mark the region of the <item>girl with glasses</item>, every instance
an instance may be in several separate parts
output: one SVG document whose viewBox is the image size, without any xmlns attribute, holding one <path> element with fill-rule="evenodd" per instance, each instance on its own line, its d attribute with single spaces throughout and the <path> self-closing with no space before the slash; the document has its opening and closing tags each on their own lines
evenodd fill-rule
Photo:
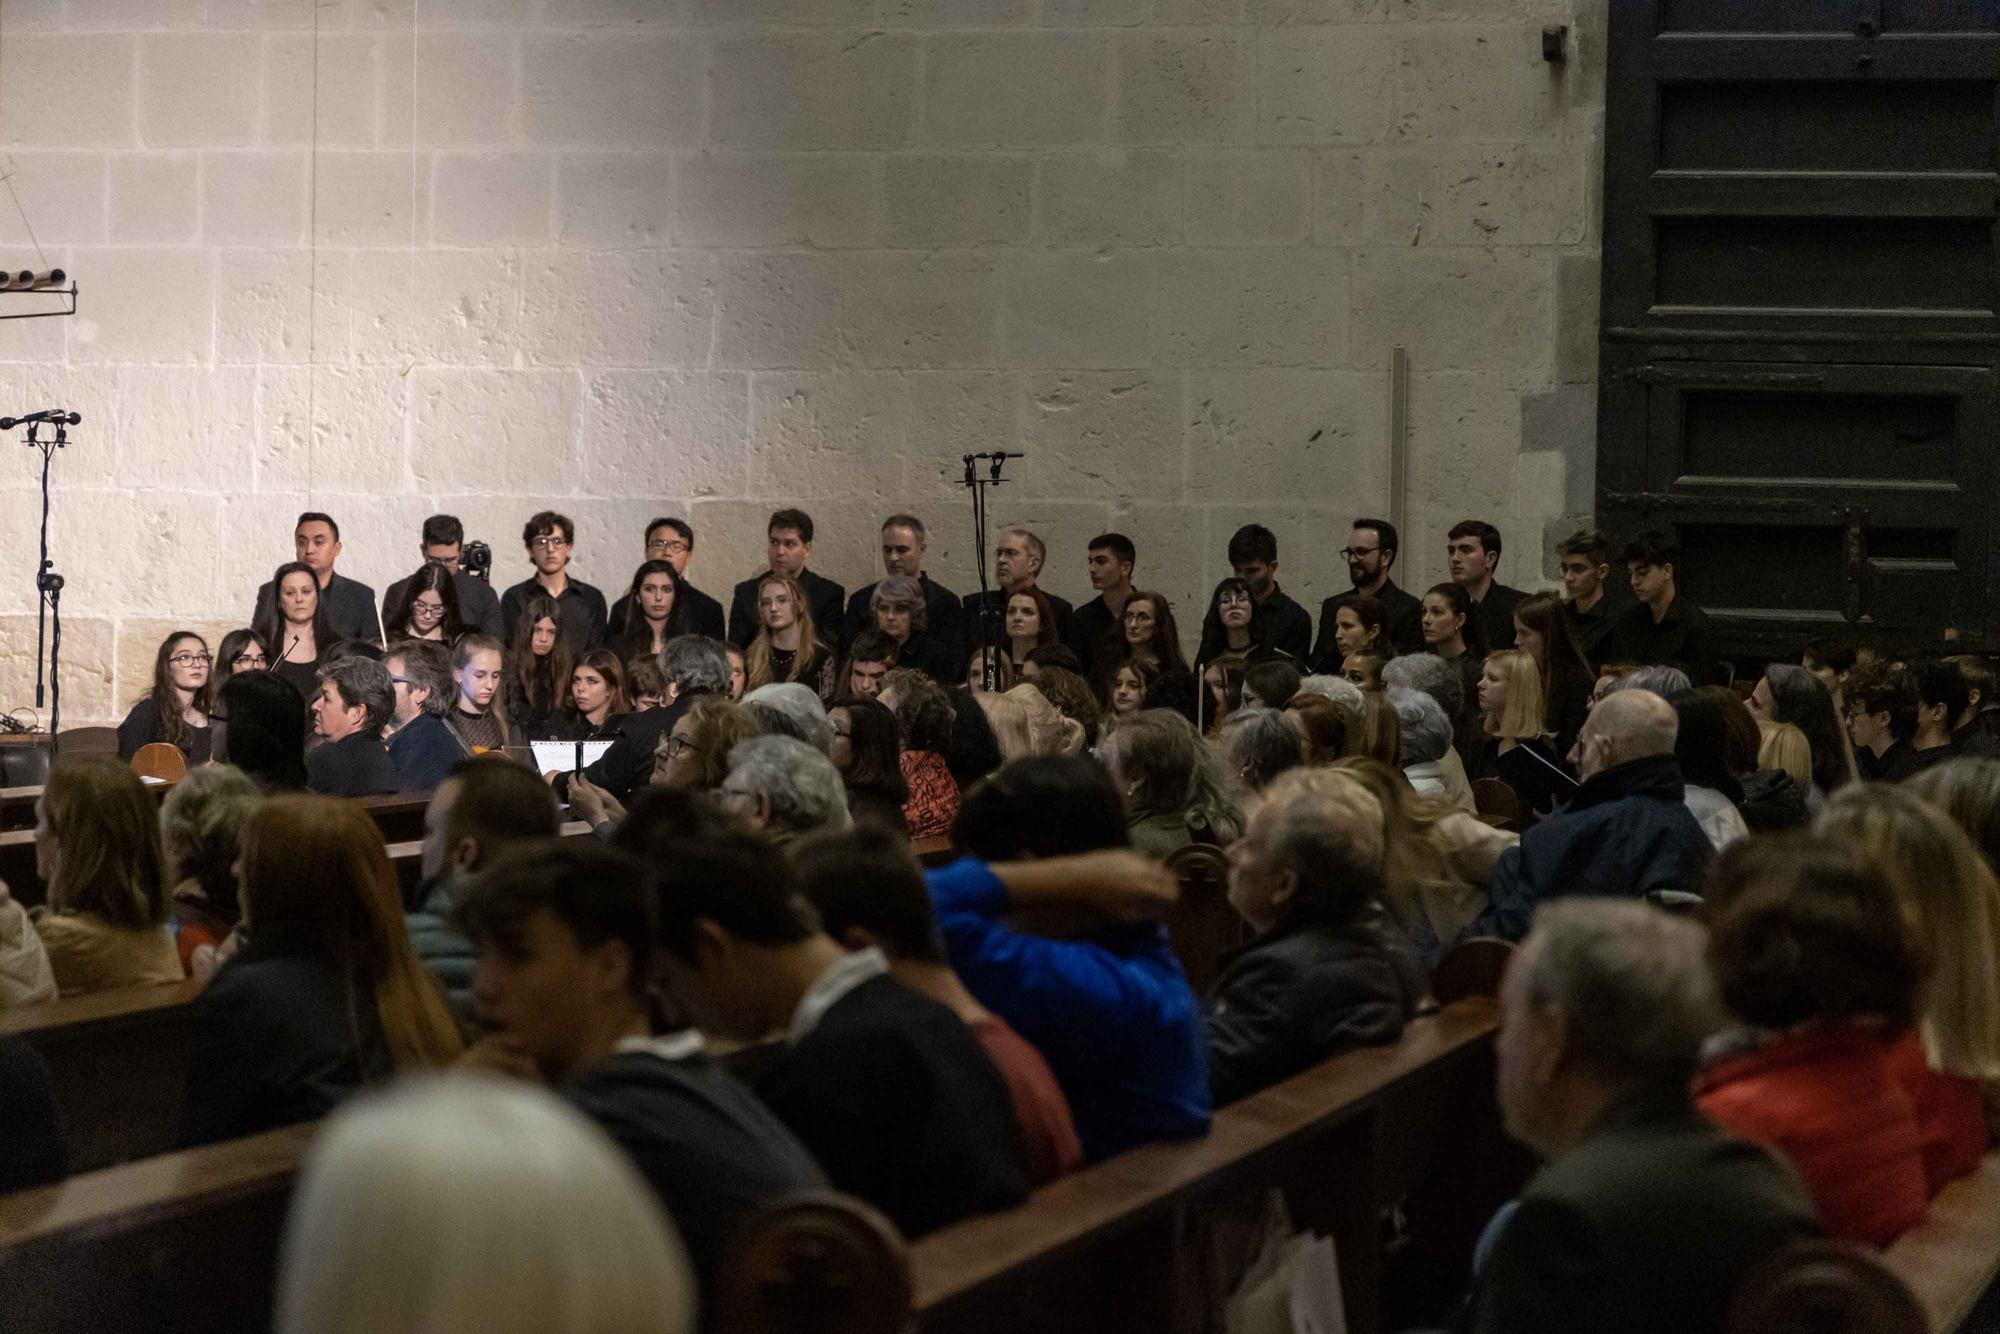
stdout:
<svg viewBox="0 0 2000 1334">
<path fill-rule="evenodd" d="M 269 645 L 256 631 L 245 627 L 231 631 L 223 637 L 212 668 L 210 691 L 213 698 L 219 699 L 222 689 L 233 675 L 243 672 L 261 672 L 269 669 L 271 661 Z"/>
<path fill-rule="evenodd" d="M 190 767 L 209 761 L 211 750 L 210 714 L 212 658 L 204 639 L 191 631 L 174 631 L 161 644 L 156 653 L 151 689 L 136 703 L 118 729 L 118 754 L 129 761 L 143 745 L 162 742 L 174 745 L 187 756 Z"/>
<path fill-rule="evenodd" d="M 466 629 L 459 603 L 455 578 L 445 565 L 427 561 L 417 572 L 400 585 L 402 597 L 390 610 L 385 628 L 389 643 L 404 638 L 427 640 L 453 646 Z"/>
</svg>

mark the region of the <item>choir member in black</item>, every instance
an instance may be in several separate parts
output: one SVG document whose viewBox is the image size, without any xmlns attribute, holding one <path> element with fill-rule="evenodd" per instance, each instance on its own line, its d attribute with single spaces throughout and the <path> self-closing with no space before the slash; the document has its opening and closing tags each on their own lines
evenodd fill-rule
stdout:
<svg viewBox="0 0 2000 1334">
<path fill-rule="evenodd" d="M 628 661 L 644 656 L 657 657 L 668 640 L 685 633 L 702 633 L 691 624 L 692 612 L 681 575 L 668 560 L 648 560 L 637 567 L 626 595 L 619 602 L 626 610 L 623 621 L 612 641 L 618 656 Z"/>
<path fill-rule="evenodd" d="M 928 549 L 926 527 L 920 519 L 910 514 L 894 514 L 883 522 L 880 538 L 885 579 L 908 579 L 924 606 L 924 619 L 920 624 L 936 643 L 946 647 L 953 676 L 962 653 L 959 625 L 961 601 L 958 595 L 936 583 L 923 568 Z M 872 610 L 882 583 L 866 585 L 850 596 L 845 614 L 845 635 L 849 640 L 867 628 L 877 628 Z"/>
<path fill-rule="evenodd" d="M 1544 705 L 1544 719 L 1558 755 L 1567 755 L 1576 742 L 1588 710 L 1596 678 L 1575 635 L 1564 604 L 1552 593 L 1533 593 L 1514 610 L 1516 647 L 1531 654 L 1540 670 Z"/>
<path fill-rule="evenodd" d="M 1371 653 L 1386 657 L 1394 656 L 1387 608 L 1379 599 L 1369 594 L 1351 592 L 1333 597 L 1328 604 L 1333 617 L 1331 628 L 1332 646 L 1328 657 L 1316 665 L 1315 670 L 1328 675 L 1339 675 L 1348 657 L 1358 653 Z"/>
<path fill-rule="evenodd" d="M 297 689 L 303 700 L 318 694 L 318 669 L 324 657 L 340 637 L 329 618 L 327 607 L 316 573 L 305 563 L 293 562 L 278 567 L 270 584 L 278 591 L 275 598 L 260 601 L 259 618 L 252 628 L 274 652 L 269 669 Z"/>
<path fill-rule="evenodd" d="M 1156 593 L 1135 591 L 1126 603 L 1122 624 L 1122 637 L 1099 655 L 1095 686 L 1107 709 L 1112 706 L 1117 669 L 1129 663 L 1152 675 L 1146 686 L 1145 707 L 1173 709 L 1194 722 L 1197 700 L 1195 679 L 1182 654 L 1176 622 L 1167 599 Z"/>
<path fill-rule="evenodd" d="M 454 651 L 452 662 L 456 697 L 446 720 L 469 752 L 499 751 L 518 742 L 518 733 L 506 714 L 503 689 L 504 656 L 501 644 L 488 636 L 469 634 L 461 638 Z"/>
<path fill-rule="evenodd" d="M 270 669 L 272 656 L 269 645 L 255 630 L 240 628 L 229 632 L 223 637 L 213 665 L 210 684 L 211 698 L 218 698 L 221 690 L 231 677 L 240 672 L 261 672 Z"/>
<path fill-rule="evenodd" d="M 429 640 L 450 647 L 469 628 L 462 615 L 456 576 L 442 564 L 428 563 L 395 586 L 396 595 L 385 618 L 384 627 L 391 642 L 402 639 Z"/>
<path fill-rule="evenodd" d="M 644 558 L 647 562 L 664 561 L 671 565 L 679 579 L 677 604 L 685 604 L 688 632 L 720 640 L 725 638 L 725 615 L 721 603 L 694 586 L 688 579 L 687 570 L 694 547 L 694 529 L 683 520 L 665 516 L 652 519 L 645 532 Z M 627 628 L 632 596 L 627 592 L 610 607 L 606 631 L 608 639 L 617 640 Z"/>
<path fill-rule="evenodd" d="M 545 736 L 562 706 L 576 657 L 561 630 L 561 609 L 556 600 L 542 595 L 528 600 L 516 618 L 516 628 L 508 657 L 503 702 L 506 718 L 530 740 Z"/>
<path fill-rule="evenodd" d="M 747 650 L 761 629 L 761 602 L 765 580 L 773 576 L 790 580 L 799 588 L 799 605 L 805 610 L 830 650 L 839 650 L 846 593 L 843 587 L 808 568 L 815 533 L 812 517 L 798 509 L 781 509 L 772 514 L 767 523 L 767 568 L 734 586 L 728 621 L 728 640 Z"/>
<path fill-rule="evenodd" d="M 211 750 L 210 716 L 212 658 L 204 639 L 190 631 L 175 631 L 162 642 L 156 654 L 151 690 L 138 701 L 118 728 L 118 754 L 128 760 L 147 744 L 168 742 L 182 751 L 191 766 L 208 761 Z"/>
<path fill-rule="evenodd" d="M 380 647 L 383 641 L 374 592 L 370 587 L 336 573 L 334 566 L 342 549 L 338 525 L 327 513 L 307 512 L 300 515 L 295 526 L 295 562 L 311 570 L 333 632 L 322 639 L 323 647 L 339 639 L 361 640 Z M 252 623 L 262 624 L 273 595 L 275 581 L 258 589 Z M 317 687 L 309 682 L 304 692 L 308 694 Z"/>
<path fill-rule="evenodd" d="M 462 522 L 454 515 L 440 514 L 427 517 L 421 526 L 420 547 L 424 562 L 441 566 L 451 575 L 464 628 L 498 638 L 504 633 L 499 596 L 487 579 L 463 570 L 464 533 Z M 382 616 L 385 627 L 392 618 L 391 613 L 403 598 L 407 579 L 390 585 L 383 595 Z M 389 639 L 397 638 L 392 630 Z"/>
<path fill-rule="evenodd" d="M 1273 641 L 1271 621 L 1266 615 L 1247 580 L 1234 575 L 1220 580 L 1214 589 L 1204 623 L 1204 634 L 1197 658 L 1205 664 L 1225 655 L 1237 656 L 1247 665 L 1276 660 L 1292 660 L 1289 654 Z"/>
<path fill-rule="evenodd" d="M 1551 813 L 1578 786 L 1566 765 L 1551 745 L 1546 728 L 1538 667 L 1530 654 L 1516 648 L 1491 654 L 1485 661 L 1475 694 L 1483 720 L 1484 743 L 1475 777 L 1500 779 L 1513 789 L 1518 799 L 1523 828 Z"/>
<path fill-rule="evenodd" d="M 608 614 L 603 594 L 596 588 L 566 574 L 573 553 L 574 525 L 569 517 L 551 510 L 534 514 L 523 527 L 523 542 L 536 573 L 507 589 L 500 599 L 503 625 L 510 642 L 519 635 L 519 623 L 532 602 L 543 597 L 552 600 L 557 609 L 556 620 L 572 661 L 577 655 L 604 642 Z"/>
</svg>

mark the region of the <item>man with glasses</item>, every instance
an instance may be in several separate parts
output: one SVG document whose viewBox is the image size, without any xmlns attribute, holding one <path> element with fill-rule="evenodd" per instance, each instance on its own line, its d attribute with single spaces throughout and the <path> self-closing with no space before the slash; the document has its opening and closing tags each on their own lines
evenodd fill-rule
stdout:
<svg viewBox="0 0 2000 1334">
<path fill-rule="evenodd" d="M 881 554 L 885 576 L 914 580 L 923 595 L 927 632 L 933 641 L 948 648 L 961 666 L 964 654 L 960 647 L 958 619 L 961 602 L 959 596 L 932 580 L 923 567 L 928 548 L 926 527 L 918 517 L 897 513 L 884 521 L 880 535 Z M 845 636 L 850 643 L 865 630 L 878 629 L 873 606 L 879 582 L 861 588 L 848 599 L 845 615 Z"/>
<path fill-rule="evenodd" d="M 1001 642 L 1001 622 L 1007 603 L 1014 594 L 1038 589 L 1038 576 L 1046 560 L 1046 545 L 1038 535 L 1022 527 L 1007 527 L 1000 532 L 992 564 L 995 587 L 983 594 L 968 594 L 963 600 L 961 622 L 968 652 L 990 638 L 996 643 Z M 1056 615 L 1058 638 L 1082 661 L 1087 657 L 1083 631 L 1071 603 L 1045 590 L 1041 591 Z"/>
<path fill-rule="evenodd" d="M 1394 525 L 1384 519 L 1362 518 L 1354 522 L 1347 547 L 1339 553 L 1346 563 L 1353 593 L 1370 595 L 1382 604 L 1386 614 L 1391 643 L 1400 655 L 1422 651 L 1422 601 L 1396 585 L 1390 575 L 1399 553 L 1399 535 Z M 1321 605 L 1318 637 L 1311 660 L 1316 663 L 1341 662 L 1334 636 L 1338 597 L 1328 597 Z"/>
<path fill-rule="evenodd" d="M 667 561 L 682 579 L 680 597 L 689 609 L 689 632 L 717 639 L 725 637 L 723 608 L 718 600 L 700 591 L 687 581 L 686 572 L 694 546 L 694 531 L 688 523 L 677 518 L 659 517 L 651 521 L 645 532 L 644 561 Z M 619 597 L 610 610 L 606 633 L 608 639 L 615 639 L 624 632 L 631 599 L 629 593 Z"/>
<path fill-rule="evenodd" d="M 300 514 L 294 528 L 295 559 L 312 570 L 319 582 L 321 598 L 331 625 L 340 638 L 365 641 L 380 646 L 384 638 L 372 588 L 337 573 L 334 567 L 342 548 L 339 527 L 331 515 L 310 511 Z M 259 588 L 250 624 L 262 624 L 265 609 L 276 592 L 268 581 Z"/>
<path fill-rule="evenodd" d="M 602 643 L 606 637 L 607 611 L 604 595 L 594 586 L 571 578 L 565 573 L 573 551 L 574 527 L 570 517 L 553 511 L 539 511 L 524 525 L 523 542 L 535 570 L 534 576 L 508 588 L 500 601 L 506 642 L 511 644 L 518 620 L 530 600 L 543 595 L 555 600 L 560 614 L 560 635 L 574 658 Z"/>
<path fill-rule="evenodd" d="M 452 573 L 462 618 L 468 628 L 495 638 L 502 638 L 504 629 L 499 596 L 488 581 L 465 572 L 461 567 L 463 544 L 463 525 L 457 516 L 441 514 L 427 517 L 421 528 L 421 550 L 425 562 L 443 566 Z M 381 620 L 386 627 L 391 615 L 391 609 L 399 605 L 410 576 L 391 584 L 381 603 Z"/>
<path fill-rule="evenodd" d="M 391 717 L 384 733 L 401 792 L 434 791 L 468 753 L 443 718 L 455 696 L 448 648 L 435 642 L 410 639 L 392 644 L 385 661 L 395 697 Z"/>
</svg>

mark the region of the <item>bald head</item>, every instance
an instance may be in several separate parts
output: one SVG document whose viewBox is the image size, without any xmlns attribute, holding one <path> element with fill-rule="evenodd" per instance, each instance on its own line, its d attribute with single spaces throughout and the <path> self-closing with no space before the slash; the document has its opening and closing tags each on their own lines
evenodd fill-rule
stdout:
<svg viewBox="0 0 2000 1334">
<path fill-rule="evenodd" d="M 1643 689 L 1626 689 L 1605 697 L 1592 709 L 1581 732 L 1578 745 L 1580 775 L 1587 779 L 1602 771 L 1633 760 L 1673 752 L 1678 735 L 1678 722 L 1674 709 L 1661 697 Z"/>
</svg>

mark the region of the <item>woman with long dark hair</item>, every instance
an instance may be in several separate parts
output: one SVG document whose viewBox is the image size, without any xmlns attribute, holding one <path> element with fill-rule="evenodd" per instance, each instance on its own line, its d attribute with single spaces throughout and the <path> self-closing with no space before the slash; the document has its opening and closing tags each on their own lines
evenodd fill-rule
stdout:
<svg viewBox="0 0 2000 1334">
<path fill-rule="evenodd" d="M 273 650 L 269 669 L 293 685 L 304 699 L 318 694 L 317 667 L 339 637 L 331 622 L 316 573 L 304 562 L 290 562 L 277 567 L 272 579 L 273 596 L 268 603 L 260 605 L 252 630 Z"/>
<path fill-rule="evenodd" d="M 271 664 L 270 646 L 256 630 L 240 628 L 229 632 L 223 637 L 212 667 L 209 687 L 211 700 L 219 699 L 222 688 L 238 673 L 267 671 Z"/>
<path fill-rule="evenodd" d="M 1126 601 L 1121 626 L 1122 632 L 1113 650 L 1102 655 L 1095 682 L 1101 699 L 1110 705 L 1118 669 L 1128 663 L 1155 675 L 1148 685 L 1144 703 L 1146 708 L 1169 708 L 1194 721 L 1197 685 L 1182 653 L 1176 621 L 1169 601 L 1160 594 L 1135 590 Z"/>
<path fill-rule="evenodd" d="M 628 712 L 624 666 L 616 653 L 605 648 L 585 653 L 572 671 L 561 717 L 564 724 L 563 740 L 590 739 L 600 734 L 611 720 Z"/>
<path fill-rule="evenodd" d="M 516 623 L 515 636 L 507 657 L 503 698 L 506 718 L 532 739 L 540 737 L 563 706 L 574 665 L 570 649 L 561 633 L 561 613 L 555 599 L 540 595 L 530 599 Z"/>
<path fill-rule="evenodd" d="M 303 758 L 307 710 L 305 698 L 282 676 L 274 672 L 239 672 L 217 696 L 212 759 L 241 768 L 266 792 L 303 790 L 307 781 Z"/>
<path fill-rule="evenodd" d="M 1010 661 L 1018 665 L 1025 663 L 1030 652 L 1041 646 L 1060 643 L 1054 610 L 1047 597 L 1039 588 L 1032 586 L 1009 594 L 1004 609 L 1005 648 Z"/>
<path fill-rule="evenodd" d="M 1816 810 L 1824 798 L 1855 780 L 1855 768 L 1848 736 L 1835 709 L 1832 695 L 1825 683 L 1804 667 L 1773 662 L 1755 686 L 1748 702 L 1751 713 L 1761 721 L 1792 724 L 1803 733 L 1810 747 L 1813 779 L 1808 798 L 1809 807 Z"/>
<path fill-rule="evenodd" d="M 1248 666 L 1279 659 L 1291 661 L 1290 655 L 1270 644 L 1267 626 L 1247 582 L 1234 575 L 1220 580 L 1211 594 L 1210 614 L 1204 618 L 1204 636 L 1197 655 L 1198 662 L 1205 665 L 1224 655 L 1237 656 Z"/>
<path fill-rule="evenodd" d="M 901 739 L 897 715 L 876 699 L 852 699 L 828 711 L 828 717 L 835 733 L 829 757 L 841 774 L 847 792 L 850 814 L 857 820 L 868 820 L 901 834 L 908 833 L 904 809 L 910 795 L 901 764 Z"/>
<path fill-rule="evenodd" d="M 1426 652 L 1444 659 L 1458 670 L 1465 707 L 1462 716 L 1454 719 L 1455 744 L 1468 769 L 1476 768 L 1481 726 L 1477 704 L 1478 686 L 1486 653 L 1485 636 L 1468 594 L 1456 583 L 1448 581 L 1431 586 L 1422 597 L 1420 626 Z"/>
<path fill-rule="evenodd" d="M 468 628 L 462 616 L 454 574 L 442 564 L 427 561 L 413 576 L 401 582 L 399 600 L 390 607 L 385 623 L 388 643 L 405 638 L 435 641 L 451 647 Z"/>
<path fill-rule="evenodd" d="M 669 639 L 690 632 L 691 615 L 681 575 L 669 561 L 649 560 L 637 566 L 627 594 L 628 609 L 624 626 L 613 647 L 621 658 L 628 660 L 644 656 L 658 656 Z"/>
<path fill-rule="evenodd" d="M 194 632 L 182 630 L 170 633 L 157 649 L 150 692 L 138 701 L 118 728 L 118 756 L 130 760 L 144 745 L 164 742 L 180 748 L 191 766 L 204 763 L 210 758 L 211 740 L 210 720 L 212 659 L 205 641 Z"/>
</svg>

